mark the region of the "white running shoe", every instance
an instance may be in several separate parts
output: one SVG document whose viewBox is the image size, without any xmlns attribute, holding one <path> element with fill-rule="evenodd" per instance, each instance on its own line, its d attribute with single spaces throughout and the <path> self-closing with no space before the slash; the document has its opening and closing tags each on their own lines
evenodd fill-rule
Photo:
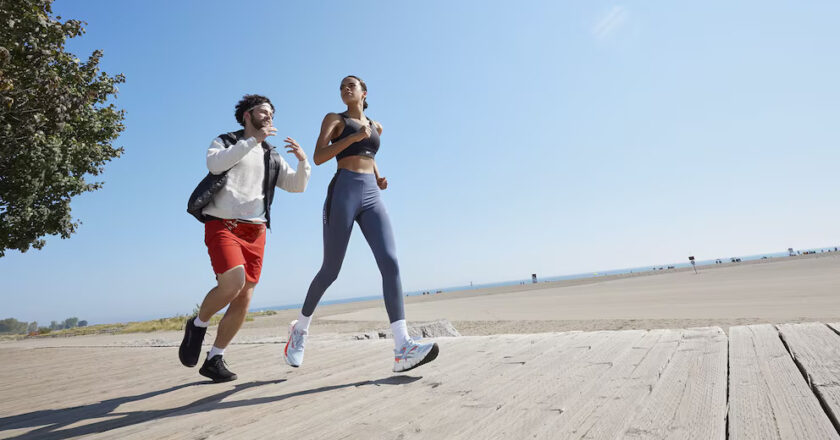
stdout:
<svg viewBox="0 0 840 440">
<path fill-rule="evenodd" d="M 289 326 L 289 335 L 284 350 L 284 359 L 287 364 L 293 367 L 298 367 L 303 363 L 305 340 L 308 333 L 308 329 L 296 329 L 295 326 L 298 321 L 294 319 Z"/>
<path fill-rule="evenodd" d="M 431 343 L 421 344 L 409 339 L 399 350 L 395 349 L 395 359 L 393 372 L 404 372 L 420 366 L 433 360 L 438 356 L 439 348 L 437 343 Z"/>
</svg>

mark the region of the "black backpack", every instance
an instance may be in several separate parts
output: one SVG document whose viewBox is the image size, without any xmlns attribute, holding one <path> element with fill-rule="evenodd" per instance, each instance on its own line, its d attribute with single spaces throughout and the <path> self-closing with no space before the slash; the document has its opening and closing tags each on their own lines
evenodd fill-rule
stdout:
<svg viewBox="0 0 840 440">
<path fill-rule="evenodd" d="M 217 175 L 210 173 L 201 180 L 188 199 L 187 208 L 187 212 L 195 217 L 199 221 L 203 223 L 207 222 L 207 217 L 202 212 L 203 208 L 209 204 L 215 194 L 225 185 L 227 178 L 227 171 Z"/>
<path fill-rule="evenodd" d="M 187 212 L 192 215 L 200 222 L 205 223 L 208 219 L 202 212 L 203 208 L 209 204 L 215 194 L 225 185 L 227 178 L 227 170 L 220 174 L 216 175 L 209 173 L 201 180 L 188 199 L 187 208 Z M 225 148 L 227 148 L 239 141 L 244 134 L 244 130 L 240 130 L 235 132 L 227 133 L 220 135 L 219 138 L 223 141 Z"/>
</svg>

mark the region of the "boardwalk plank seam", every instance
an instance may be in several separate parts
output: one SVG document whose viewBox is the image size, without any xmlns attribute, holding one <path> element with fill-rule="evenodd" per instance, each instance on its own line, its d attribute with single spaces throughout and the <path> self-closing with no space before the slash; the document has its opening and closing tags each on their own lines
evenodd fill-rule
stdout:
<svg viewBox="0 0 840 440">
<path fill-rule="evenodd" d="M 814 388 L 811 379 L 800 360 L 799 360 L 790 346 L 787 340 L 784 336 L 780 330 L 778 325 L 774 325 L 774 327 L 777 331 L 778 336 L 789 355 L 794 362 L 800 372 L 808 385 L 820 401 L 825 410 L 825 403 L 820 399 L 818 394 Z"/>
<path fill-rule="evenodd" d="M 839 436 L 840 434 L 840 422 L 835 416 L 828 403 L 817 385 L 814 384 L 804 365 L 789 345 L 778 324 L 774 326 L 788 354 L 794 362 L 800 372 L 814 395 L 831 422 Z M 823 324 L 833 333 L 840 335 L 836 330 L 829 325 Z"/>
<path fill-rule="evenodd" d="M 729 335 L 726 335 L 726 398 L 726 402 L 724 426 L 724 439 L 730 439 L 730 409 L 731 373 L 731 361 L 732 357 L 730 356 L 731 344 L 731 339 Z"/>
</svg>

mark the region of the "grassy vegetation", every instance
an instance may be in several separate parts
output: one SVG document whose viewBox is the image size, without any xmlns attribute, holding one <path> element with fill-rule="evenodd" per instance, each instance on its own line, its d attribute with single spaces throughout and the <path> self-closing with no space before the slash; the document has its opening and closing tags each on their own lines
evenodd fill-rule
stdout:
<svg viewBox="0 0 840 440">
<path fill-rule="evenodd" d="M 182 330 L 188 316 L 184 315 L 177 315 L 173 317 L 147 321 L 123 323 L 90 325 L 85 327 L 78 327 L 69 329 L 53 331 L 47 333 L 28 337 L 61 337 L 100 334 L 118 334 L 152 332 L 166 330 Z M 246 321 L 253 321 L 255 317 L 275 315 L 277 311 L 270 311 L 252 312 L 246 316 Z M 223 315 L 217 314 L 212 317 L 210 321 L 211 326 L 218 324 Z M 24 335 L 14 335 L 18 337 L 10 336 L 10 339 L 18 339 L 24 337 Z"/>
</svg>

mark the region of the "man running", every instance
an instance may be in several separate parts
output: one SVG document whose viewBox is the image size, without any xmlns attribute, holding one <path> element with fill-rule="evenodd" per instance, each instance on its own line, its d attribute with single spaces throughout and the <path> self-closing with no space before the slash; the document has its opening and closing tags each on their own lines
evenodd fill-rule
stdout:
<svg viewBox="0 0 840 440">
<path fill-rule="evenodd" d="M 298 159 L 297 167 L 293 170 L 265 138 L 276 135 L 277 130 L 273 125 L 274 107 L 268 98 L 258 95 L 245 95 L 235 107 L 235 118 L 245 129 L 220 135 L 213 140 L 207 152 L 207 167 L 214 176 L 226 173 L 225 183 L 212 197 L 199 215 L 205 224 L 205 241 L 218 285 L 210 290 L 202 302 L 198 315 L 187 320 L 184 337 L 179 350 L 179 359 L 184 366 L 193 367 L 198 362 L 204 337 L 211 317 L 226 306 L 227 310 L 219 324 L 215 341 L 198 373 L 216 382 L 234 381 L 238 376 L 228 369 L 223 359 L 224 351 L 244 322 L 252 295 L 261 273 L 266 231 L 270 226 L 270 210 L 275 187 L 291 192 L 303 192 L 306 188 L 311 171 L 305 152 L 294 139 L 287 136 L 285 148 Z"/>
</svg>

